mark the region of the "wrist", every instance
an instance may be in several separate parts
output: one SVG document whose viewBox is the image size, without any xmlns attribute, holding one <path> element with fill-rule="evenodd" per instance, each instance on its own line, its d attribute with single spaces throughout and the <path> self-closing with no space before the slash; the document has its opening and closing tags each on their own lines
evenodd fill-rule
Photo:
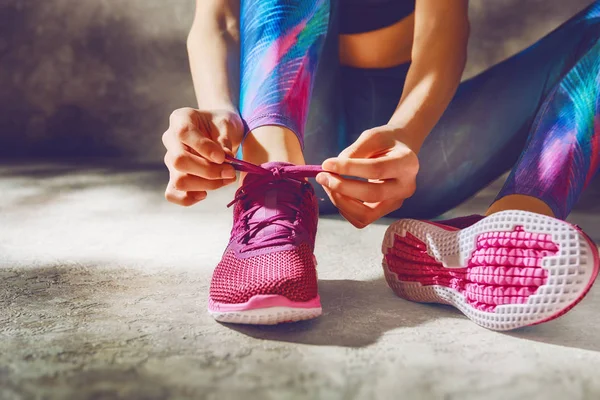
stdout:
<svg viewBox="0 0 600 400">
<path fill-rule="evenodd" d="M 198 109 L 201 110 L 224 111 L 231 112 L 235 113 L 239 115 L 239 111 L 237 107 L 231 102 L 226 100 L 212 100 L 208 101 L 198 101 Z"/>
<path fill-rule="evenodd" d="M 403 143 L 407 146 L 416 154 L 418 154 L 422 146 L 427 135 L 421 133 L 417 131 L 408 129 L 404 127 L 397 126 L 392 124 L 390 127 L 394 133 L 395 139 Z"/>
</svg>

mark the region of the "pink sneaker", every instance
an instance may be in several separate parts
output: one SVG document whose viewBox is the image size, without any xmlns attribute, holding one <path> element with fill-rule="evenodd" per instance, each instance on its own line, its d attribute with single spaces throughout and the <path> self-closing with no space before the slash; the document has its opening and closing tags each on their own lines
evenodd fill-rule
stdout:
<svg viewBox="0 0 600 400">
<path fill-rule="evenodd" d="M 510 210 L 497 213 L 488 217 L 472 216 L 438 223 L 408 219 L 398 220 L 387 229 L 382 247 L 384 272 L 389 285 L 397 295 L 405 299 L 418 302 L 448 304 L 457 308 L 474 322 L 489 329 L 501 331 L 542 323 L 561 316 L 582 300 L 591 287 L 598 273 L 599 265 L 598 250 L 590 238 L 577 227 L 561 220 L 530 212 Z"/>
<path fill-rule="evenodd" d="M 317 166 L 296 166 L 285 163 L 269 163 L 258 166 L 229 157 L 229 162 L 237 169 L 248 173 L 243 184 L 238 190 L 231 205 L 235 203 L 233 228 L 230 241 L 220 262 L 215 269 L 211 282 L 208 309 L 216 320 L 231 323 L 258 324 L 274 324 L 315 318 L 322 313 L 317 284 L 316 261 L 313 253 L 318 219 L 318 206 L 313 187 L 303 178 L 315 176 L 322 170 Z"/>
</svg>

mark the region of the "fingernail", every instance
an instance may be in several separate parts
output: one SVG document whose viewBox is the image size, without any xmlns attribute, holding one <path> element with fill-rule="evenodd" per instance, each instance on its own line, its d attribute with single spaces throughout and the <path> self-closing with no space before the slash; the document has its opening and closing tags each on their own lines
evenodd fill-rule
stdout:
<svg viewBox="0 0 600 400">
<path fill-rule="evenodd" d="M 334 159 L 328 159 L 323 162 L 322 167 L 323 169 L 331 172 L 335 172 L 336 165 L 335 164 Z"/>
<path fill-rule="evenodd" d="M 234 170 L 230 168 L 227 168 L 223 170 L 221 175 L 223 179 L 231 179 L 236 177 L 236 174 Z"/>
<path fill-rule="evenodd" d="M 328 186 L 329 182 L 327 175 L 323 174 L 318 174 L 320 175 L 317 175 L 316 179 L 319 184 L 326 186 Z"/>
</svg>

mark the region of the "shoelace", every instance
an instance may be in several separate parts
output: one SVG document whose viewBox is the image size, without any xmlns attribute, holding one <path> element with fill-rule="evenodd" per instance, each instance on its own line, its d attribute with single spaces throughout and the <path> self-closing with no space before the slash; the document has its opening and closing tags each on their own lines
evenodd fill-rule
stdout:
<svg viewBox="0 0 600 400">
<path fill-rule="evenodd" d="M 279 213 L 255 222 L 250 220 L 254 213 L 265 206 L 258 201 L 262 193 L 255 190 L 260 186 L 279 181 L 286 181 L 304 183 L 304 178 L 315 177 L 318 173 L 323 171 L 319 165 L 286 165 L 269 169 L 226 155 L 226 162 L 233 166 L 235 170 L 261 176 L 248 183 L 244 183 L 236 192 L 234 199 L 226 206 L 229 207 L 240 201 L 247 201 L 248 207 L 239 217 L 239 222 L 244 224 L 241 229 L 242 233 L 233 239 L 244 245 L 240 251 L 244 252 L 272 246 L 278 246 L 293 243 L 295 231 L 298 227 L 299 219 L 292 221 L 289 214 Z M 299 205 L 300 201 L 285 201 L 285 206 L 293 211 L 297 215 L 300 211 Z M 257 237 L 258 233 L 267 227 L 274 225 L 283 228 L 267 235 Z M 293 193 L 289 193 L 285 196 L 293 197 L 300 195 Z"/>
</svg>

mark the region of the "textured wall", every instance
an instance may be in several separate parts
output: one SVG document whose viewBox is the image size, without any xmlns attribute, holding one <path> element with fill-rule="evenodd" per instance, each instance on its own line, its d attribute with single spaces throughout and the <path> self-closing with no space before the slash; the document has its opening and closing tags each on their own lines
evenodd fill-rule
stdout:
<svg viewBox="0 0 600 400">
<path fill-rule="evenodd" d="M 159 161 L 162 157 L 161 134 L 166 127 L 167 117 L 172 109 L 195 104 L 186 56 L 185 39 L 191 22 L 194 0 L 0 0 L 0 156 L 90 156 L 109 155 Z M 471 0 L 472 35 L 467 75 L 471 75 L 528 45 L 588 4 L 591 0 Z"/>
</svg>

